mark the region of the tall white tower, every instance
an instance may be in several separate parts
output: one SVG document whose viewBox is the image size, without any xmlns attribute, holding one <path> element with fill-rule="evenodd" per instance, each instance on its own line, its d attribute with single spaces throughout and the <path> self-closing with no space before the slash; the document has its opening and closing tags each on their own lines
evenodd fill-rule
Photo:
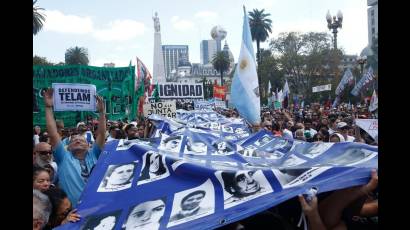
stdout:
<svg viewBox="0 0 410 230">
<path fill-rule="evenodd" d="M 160 24 L 157 12 L 155 12 L 155 16 L 153 17 L 155 33 L 154 34 L 154 50 L 153 71 L 153 82 L 154 84 L 158 82 L 160 83 L 162 82 L 166 82 L 165 73 L 165 69 L 163 56 L 162 49 L 161 41 Z"/>
</svg>

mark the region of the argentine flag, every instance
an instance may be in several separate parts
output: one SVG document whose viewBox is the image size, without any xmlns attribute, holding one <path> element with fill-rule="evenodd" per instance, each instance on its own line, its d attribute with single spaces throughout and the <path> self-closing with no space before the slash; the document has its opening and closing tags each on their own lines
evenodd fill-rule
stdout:
<svg viewBox="0 0 410 230">
<path fill-rule="evenodd" d="M 238 111 L 240 115 L 253 125 L 259 125 L 261 121 L 260 114 L 260 102 L 259 87 L 256 67 L 256 63 L 252 44 L 252 40 L 248 18 L 246 11 L 244 6 L 244 19 L 243 26 L 242 43 L 238 63 L 236 67 L 231 88 L 231 102 Z"/>
</svg>

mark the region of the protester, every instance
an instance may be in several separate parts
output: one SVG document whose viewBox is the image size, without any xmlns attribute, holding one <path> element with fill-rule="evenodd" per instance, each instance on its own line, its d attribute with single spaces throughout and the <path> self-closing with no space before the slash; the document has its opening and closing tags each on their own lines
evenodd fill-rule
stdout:
<svg viewBox="0 0 410 230">
<path fill-rule="evenodd" d="M 348 135 L 348 132 L 350 128 L 346 122 L 340 122 L 337 124 L 337 128 L 339 132 L 343 135 L 345 141 L 348 142 L 352 142 L 356 139 L 353 137 Z"/>
<path fill-rule="evenodd" d="M 51 178 L 52 183 L 56 183 L 58 179 L 58 168 L 57 163 L 53 161 L 52 154 L 51 145 L 48 145 L 50 144 L 44 142 L 40 142 L 34 147 L 33 154 L 34 160 L 33 164 L 37 166 L 45 168 L 51 171 L 49 171 Z"/>
<path fill-rule="evenodd" d="M 43 192 L 47 191 L 50 187 L 51 184 L 50 179 L 50 175 L 48 171 L 44 168 L 36 166 L 33 166 L 33 189 L 36 189 L 42 192 Z"/>
<path fill-rule="evenodd" d="M 73 206 L 77 205 L 78 200 L 90 174 L 91 169 L 95 165 L 100 154 L 105 144 L 105 137 L 106 127 L 104 110 L 105 112 L 105 105 L 103 99 L 99 96 L 96 97 L 97 101 L 97 110 L 99 113 L 99 126 L 97 138 L 91 149 L 83 135 L 74 136 L 71 140 L 66 151 L 61 141 L 61 138 L 57 131 L 53 113 L 53 89 L 48 89 L 43 96 L 45 106 L 47 130 L 50 132 L 50 143 L 54 150 L 53 155 L 59 168 L 59 185 L 67 194 Z M 81 128 L 81 124 L 76 126 Z"/>
<path fill-rule="evenodd" d="M 39 126 L 35 126 L 33 129 L 33 137 L 34 145 L 38 144 L 40 142 L 39 138 L 40 140 L 41 127 Z"/>
<path fill-rule="evenodd" d="M 68 198 L 66 193 L 62 190 L 58 188 L 53 188 L 44 192 L 48 197 L 51 202 L 52 206 L 52 211 L 47 225 L 45 229 L 52 229 L 58 226 L 65 224 L 69 222 L 76 222 L 80 220 L 81 216 L 78 214 L 76 209 L 73 209 L 72 204 Z"/>
<path fill-rule="evenodd" d="M 49 219 L 52 209 L 52 205 L 48 197 L 38 190 L 37 189 L 33 189 L 33 230 L 40 230 L 44 228 L 49 221 Z"/>
<path fill-rule="evenodd" d="M 299 195 L 299 200 L 301 204 L 302 208 L 308 219 L 309 223 L 309 229 L 315 230 L 338 229 L 348 229 L 345 223 L 342 219 L 343 210 L 344 210 L 350 205 L 354 202 L 360 201 L 359 198 L 368 196 L 378 185 L 378 178 L 377 173 L 374 169 L 371 174 L 371 179 L 366 185 L 353 187 L 335 191 L 331 195 L 327 197 L 318 205 L 318 200 L 316 196 L 313 196 L 311 201 L 309 202 L 301 195 Z M 377 209 L 376 211 L 372 210 L 373 214 L 377 214 Z"/>
</svg>

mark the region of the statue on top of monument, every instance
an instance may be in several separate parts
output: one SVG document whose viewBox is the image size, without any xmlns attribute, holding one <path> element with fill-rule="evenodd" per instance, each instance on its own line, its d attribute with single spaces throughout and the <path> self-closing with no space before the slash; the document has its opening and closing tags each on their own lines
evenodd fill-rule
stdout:
<svg viewBox="0 0 410 230">
<path fill-rule="evenodd" d="M 155 32 L 160 32 L 160 25 L 159 18 L 157 12 L 155 12 L 155 16 L 153 17 Z"/>
</svg>

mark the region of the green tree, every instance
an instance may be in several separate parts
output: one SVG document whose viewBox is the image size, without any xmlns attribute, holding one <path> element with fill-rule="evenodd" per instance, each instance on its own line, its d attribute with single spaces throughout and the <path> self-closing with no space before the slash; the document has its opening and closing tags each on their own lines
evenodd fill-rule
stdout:
<svg viewBox="0 0 410 230">
<path fill-rule="evenodd" d="M 249 23 L 253 42 L 254 41 L 256 41 L 257 47 L 257 56 L 258 64 L 260 64 L 260 42 L 264 42 L 267 38 L 268 40 L 269 34 L 273 31 L 271 30 L 272 24 L 272 20 L 267 17 L 270 16 L 270 13 L 264 13 L 264 9 L 260 10 L 256 9 L 252 9 L 254 10 L 247 13 L 249 13 Z"/>
<path fill-rule="evenodd" d="M 88 51 L 87 49 L 83 47 L 78 47 L 77 46 L 67 49 L 66 53 L 65 54 L 65 63 L 68 65 L 88 65 L 89 61 L 88 55 Z"/>
<path fill-rule="evenodd" d="M 218 51 L 213 57 L 212 60 L 212 64 L 215 69 L 219 72 L 220 72 L 221 78 L 221 85 L 223 85 L 223 73 L 227 71 L 229 68 L 230 63 L 229 56 L 226 52 L 222 51 Z"/>
<path fill-rule="evenodd" d="M 33 35 L 35 35 L 42 29 L 44 21 L 45 21 L 45 16 L 38 11 L 43 10 L 45 9 L 35 6 L 35 5 L 37 1 L 38 0 L 34 0 L 33 3 Z"/>
<path fill-rule="evenodd" d="M 287 77 L 291 92 L 304 95 L 305 98 L 312 99 L 312 94 L 311 87 L 317 84 L 328 84 L 334 81 L 340 80 L 341 72 L 339 68 L 340 62 L 343 56 L 343 50 L 332 50 L 331 37 L 325 33 L 317 33 L 313 32 L 302 34 L 294 32 L 280 33 L 278 37 L 279 38 L 271 40 L 270 47 L 275 56 L 277 54 L 279 65 L 278 63 L 279 68 Z"/>
<path fill-rule="evenodd" d="M 283 72 L 279 70 L 278 65 L 278 60 L 275 59 L 270 50 L 267 50 L 261 49 L 261 63 L 258 68 L 259 72 L 259 74 L 261 77 L 261 84 L 264 86 L 263 91 L 265 91 L 265 97 L 261 97 L 262 103 L 262 104 L 266 104 L 267 102 L 267 96 L 271 96 L 271 92 L 268 92 L 268 85 L 270 80 L 272 89 L 273 92 L 277 87 L 278 89 L 283 87 L 285 81 Z"/>
<path fill-rule="evenodd" d="M 33 58 L 33 65 L 40 65 L 49 66 L 53 66 L 54 64 L 48 61 L 47 60 L 45 57 L 41 57 L 36 55 Z"/>
</svg>

